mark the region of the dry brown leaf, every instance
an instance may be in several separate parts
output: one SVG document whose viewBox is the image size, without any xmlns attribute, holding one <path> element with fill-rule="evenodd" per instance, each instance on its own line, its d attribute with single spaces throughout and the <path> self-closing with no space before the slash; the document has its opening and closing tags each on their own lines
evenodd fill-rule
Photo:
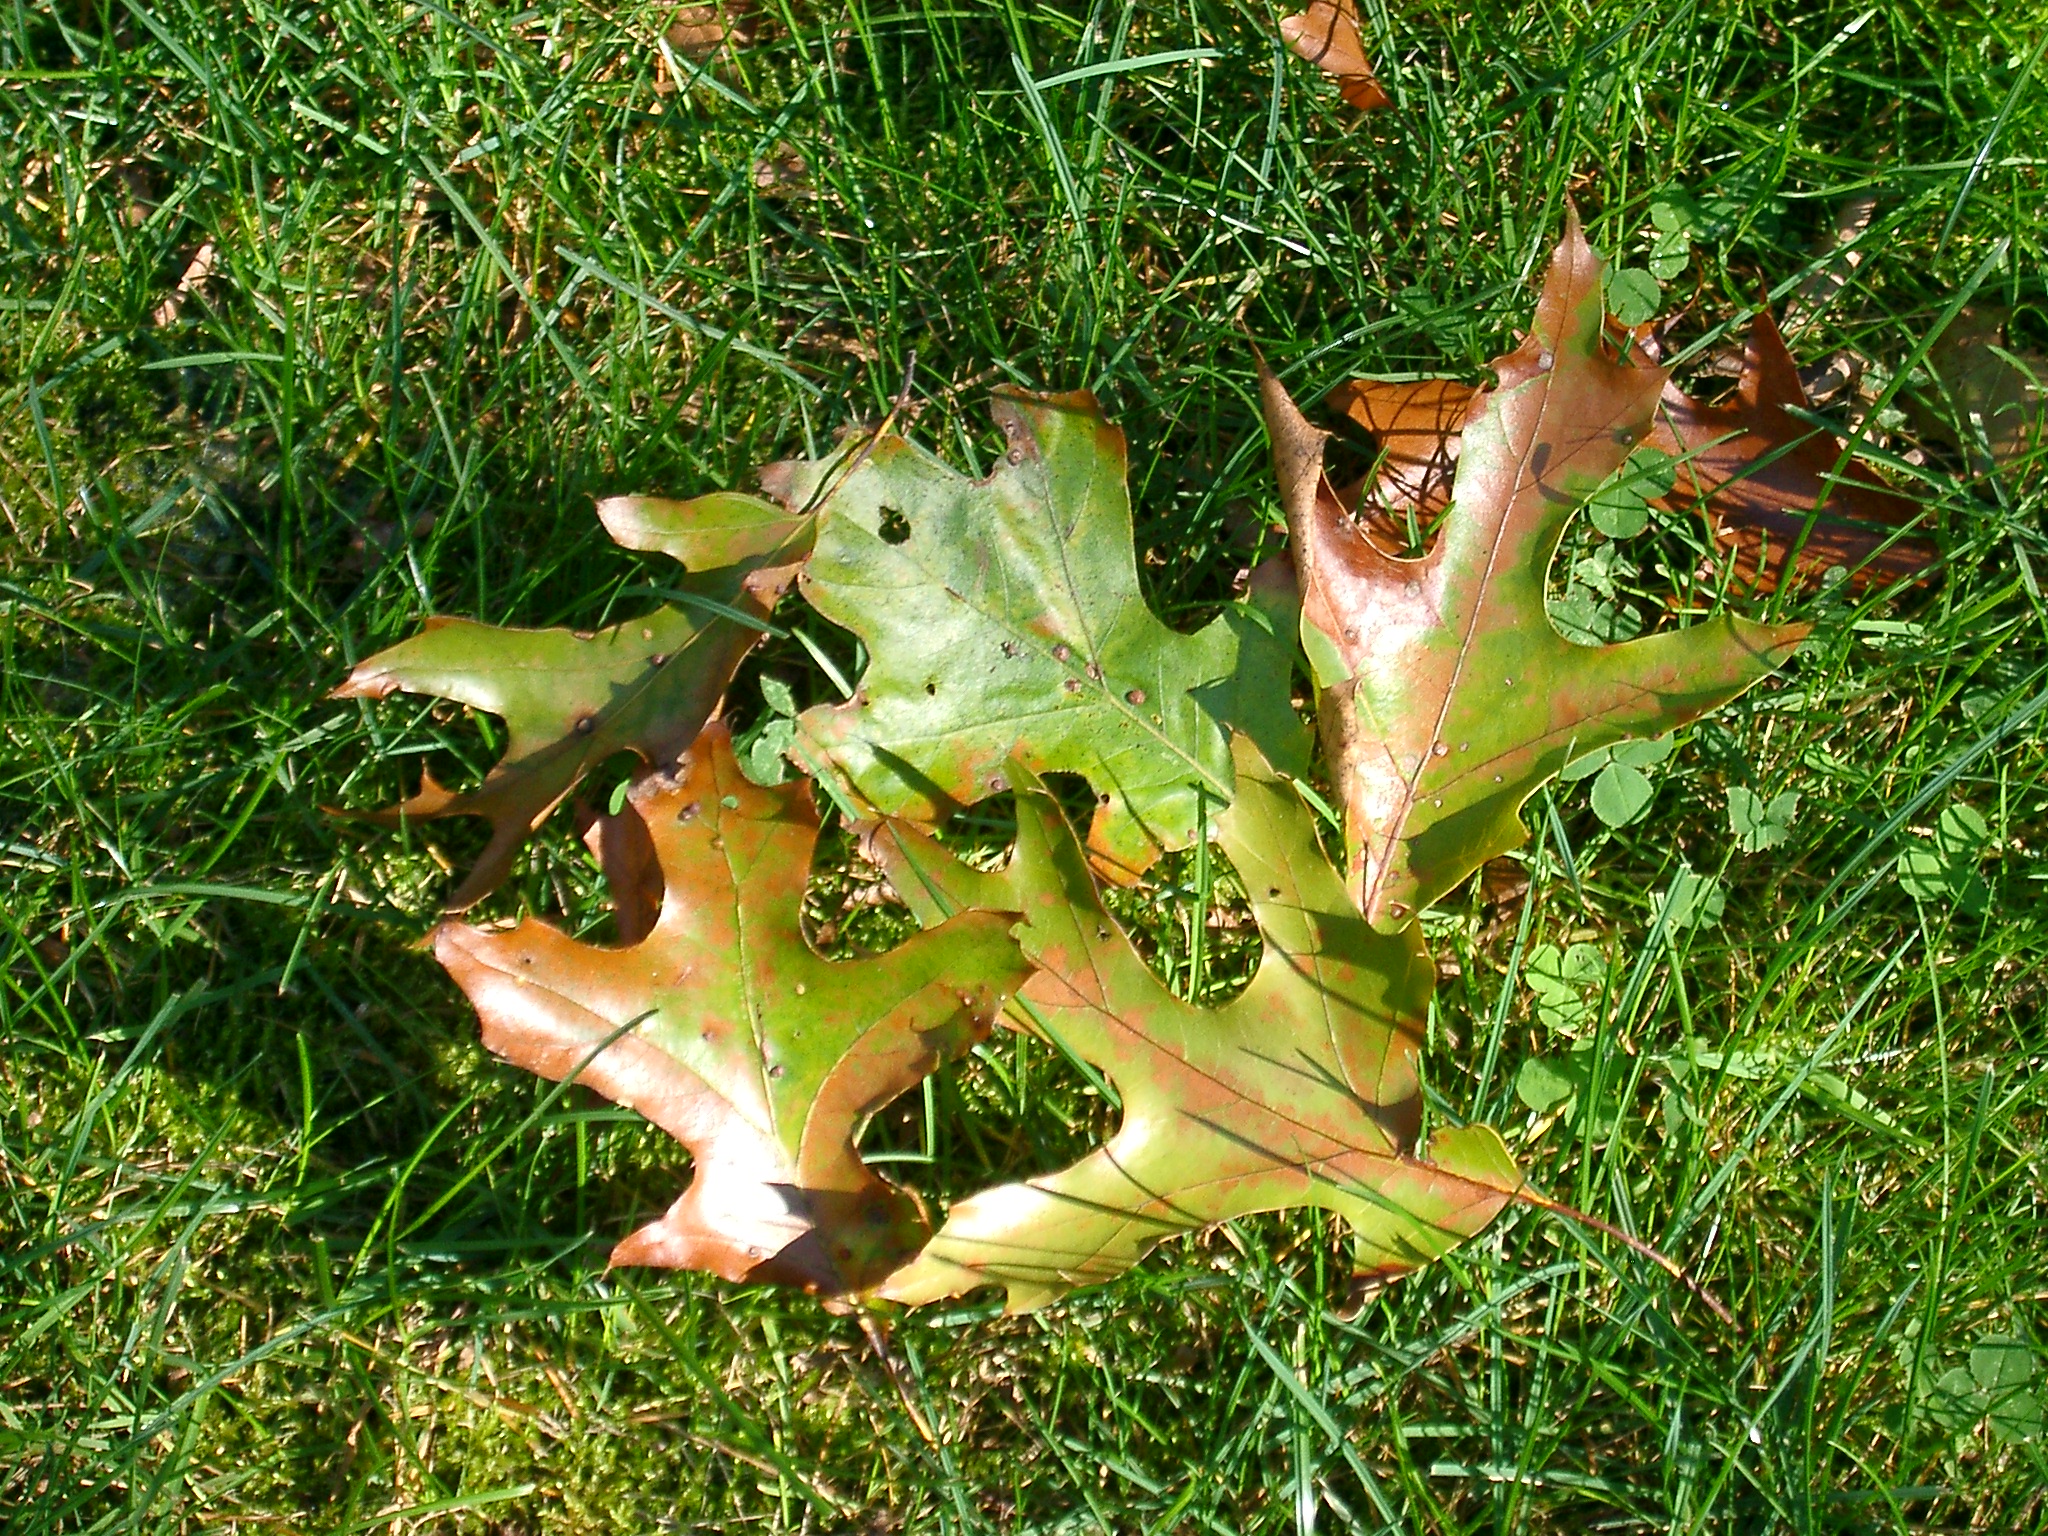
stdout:
<svg viewBox="0 0 2048 1536">
<path fill-rule="evenodd" d="M 575 808 L 578 834 L 598 864 L 613 900 L 616 941 L 622 945 L 636 944 L 652 931 L 659 914 L 663 896 L 663 880 L 656 847 L 643 819 L 631 809 L 602 813 L 580 800 Z"/>
<path fill-rule="evenodd" d="M 790 198 L 811 195 L 810 168 L 805 159 L 786 144 L 779 144 L 772 155 L 754 161 L 752 179 L 756 190 L 764 196 Z"/>
<path fill-rule="evenodd" d="M 2008 466 L 2027 456 L 2048 438 L 2048 357 L 2012 347 L 2007 332 L 2007 315 L 2003 310 L 1966 308 L 1930 351 L 1928 365 L 1945 392 L 1964 431 L 1958 444 L 1978 465 Z M 1927 424 L 1945 440 L 1958 441 L 1952 426 L 1936 417 Z"/>
<path fill-rule="evenodd" d="M 1327 399 L 1331 408 L 1373 438 L 1383 455 L 1372 484 L 1361 483 L 1338 490 L 1339 499 L 1355 509 L 1369 533 L 1396 554 L 1408 542 L 1394 515 L 1410 512 L 1427 519 L 1449 502 L 1464 422 L 1475 389 L 1449 377 L 1401 382 L 1361 379 L 1344 382 Z"/>
<path fill-rule="evenodd" d="M 718 3 L 681 5 L 672 12 L 661 38 L 674 58 L 698 64 L 710 59 L 729 46 L 743 46 L 752 41 L 757 19 L 747 5 L 722 2 Z M 685 80 L 672 78 L 665 69 L 657 76 L 657 90 L 665 94 L 684 86 Z"/>
<path fill-rule="evenodd" d="M 1312 0 L 1305 11 L 1283 18 L 1278 26 L 1282 36 L 1296 54 L 1333 77 L 1345 102 L 1363 112 L 1389 106 L 1391 101 L 1377 80 L 1365 52 L 1354 0 Z"/>
<path fill-rule="evenodd" d="M 1706 516 L 1717 543 L 1733 551 L 1737 581 L 1760 593 L 1777 589 L 1789 558 L 1803 576 L 1817 576 L 1833 566 L 1848 568 L 1858 586 L 1910 577 L 1930 569 L 1939 552 L 1926 537 L 1893 535 L 1920 517 L 1918 504 L 1891 490 L 1854 459 L 1836 474 L 1839 442 L 1787 411 L 1810 409 L 1809 398 L 1774 322 L 1761 313 L 1747 341 L 1737 390 L 1729 402 L 1705 406 L 1667 382 L 1648 443 L 1682 461 L 1675 490 L 1658 504 Z M 1355 379 L 1330 395 L 1332 407 L 1374 438 L 1386 455 L 1376 480 L 1338 492 L 1377 543 L 1405 540 L 1388 514 L 1412 513 L 1427 520 L 1448 505 L 1464 420 L 1476 388 L 1447 378 L 1399 383 Z"/>
<path fill-rule="evenodd" d="M 1723 404 L 1704 405 L 1667 383 L 1649 436 L 1650 445 L 1681 459 L 1675 487 L 1663 504 L 1696 509 L 1708 518 L 1717 542 L 1733 548 L 1737 579 L 1763 593 L 1780 586 L 1788 559 L 1801 574 L 1817 575 L 1830 567 L 1845 567 L 1859 585 L 1910 578 L 1926 572 L 1938 559 L 1937 548 L 1925 537 L 1894 535 L 1921 520 L 1920 506 L 1888 487 L 1854 458 L 1842 464 L 1841 444 L 1832 436 L 1791 413 L 1811 406 L 1797 369 L 1769 312 L 1763 310 L 1749 333 L 1736 394 Z"/>
<path fill-rule="evenodd" d="M 180 316 L 186 300 L 213 276 L 217 262 L 216 246 L 207 239 L 193 256 L 172 292 L 152 313 L 151 324 L 158 328 L 165 328 L 175 323 Z"/>
</svg>

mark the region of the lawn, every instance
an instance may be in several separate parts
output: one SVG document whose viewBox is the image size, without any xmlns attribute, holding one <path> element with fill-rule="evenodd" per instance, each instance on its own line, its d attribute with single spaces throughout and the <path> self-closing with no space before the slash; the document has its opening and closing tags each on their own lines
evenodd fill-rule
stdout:
<svg viewBox="0 0 2048 1536">
<path fill-rule="evenodd" d="M 1365 30 L 1393 106 L 1362 116 L 1282 46 L 1263 6 L 766 5 L 708 55 L 665 8 L 63 1 L 0 14 L 0 561 L 0 1523 L 23 1536 L 110 1531 L 1747 1532 L 2037 1530 L 2048 1526 L 2045 956 L 2048 952 L 2048 454 L 1988 454 L 1941 344 L 2003 309 L 2013 352 L 2048 348 L 2048 74 L 2037 3 L 1372 5 Z M 498 723 L 422 699 L 331 700 L 351 664 L 438 614 L 589 628 L 646 607 L 663 568 L 605 540 L 595 497 L 712 490 L 883 415 L 908 382 L 916 436 L 965 469 L 994 461 L 989 387 L 1092 388 L 1130 435 L 1141 572 L 1161 616 L 1192 628 L 1281 537 L 1246 328 L 1305 402 L 1352 375 L 1478 377 L 1512 343 L 1570 202 L 1615 261 L 1662 270 L 1667 353 L 1706 393 L 1765 295 L 1802 363 L 1855 378 L 1818 404 L 1924 512 L 1946 560 L 1926 583 L 1730 599 L 1742 611 L 1817 625 L 1790 669 L 1676 740 L 1641 819 L 1609 828 L 1580 778 L 1537 797 L 1520 863 L 1427 916 L 1441 975 L 1427 1058 L 1435 1117 L 1498 1124 L 1544 1190 L 1665 1250 L 1734 1313 L 1730 1326 L 1656 1266 L 1590 1228 L 1522 1209 L 1443 1261 L 1372 1295 L 1351 1292 L 1343 1233 L 1312 1214 L 1246 1219 L 1163 1247 L 1128 1278 L 1019 1318 L 987 1293 L 870 1323 L 790 1293 L 604 1264 L 611 1243 L 673 1199 L 687 1159 L 635 1116 L 497 1062 L 421 941 L 484 831 L 452 820 L 391 831 L 334 816 L 489 767 Z M 938 1200 L 1064 1162 L 1113 1123 L 1097 1091 L 1049 1051 L 1002 1038 L 881 1117 L 870 1144 Z M 1191 876 L 1126 912 L 1164 975 L 1226 993 L 1249 963 L 1234 910 Z M 562 813 L 479 916 L 538 914 L 602 935 L 604 889 Z M 854 645 L 794 603 L 733 690 L 745 726 L 765 674 L 821 699 Z M 1623 549 L 1607 613 L 1659 624 L 1696 532 L 1677 520 Z M 814 874 L 813 912 L 850 944 L 889 928 L 834 835 Z M 1657 903 L 1687 868 L 1715 878 L 1726 905 L 1685 925 Z"/>
</svg>

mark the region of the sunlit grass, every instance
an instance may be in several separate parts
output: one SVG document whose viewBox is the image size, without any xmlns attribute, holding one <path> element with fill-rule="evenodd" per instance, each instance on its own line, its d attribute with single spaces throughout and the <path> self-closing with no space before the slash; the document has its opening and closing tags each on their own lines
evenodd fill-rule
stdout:
<svg viewBox="0 0 2048 1536">
<path fill-rule="evenodd" d="M 782 1294 L 603 1267 L 609 1243 L 674 1196 L 685 1159 L 635 1117 L 492 1061 L 457 993 L 415 944 L 481 829 L 439 822 L 399 836 L 324 816 L 489 764 L 496 725 L 423 704 L 328 701 L 349 664 L 436 613 L 591 626 L 642 604 L 654 568 L 610 547 L 590 511 L 597 495 L 743 485 L 751 467 L 879 417 L 911 374 L 916 434 L 966 469 L 989 464 L 988 386 L 1093 387 L 1130 434 L 1143 576 L 1162 615 L 1193 626 L 1277 538 L 1244 325 L 1305 401 L 1352 373 L 1480 372 L 1520 326 L 1569 199 L 1618 261 L 1649 261 L 1659 199 L 1698 210 L 1665 301 L 1687 372 L 1706 370 L 1761 297 L 1808 296 L 1788 335 L 1802 364 L 1853 352 L 1874 397 L 1961 298 L 2015 311 L 2013 346 L 2043 346 L 2048 115 L 2034 8 L 1493 5 L 1368 16 L 1394 109 L 1361 119 L 1276 45 L 1263 9 L 874 7 L 762 14 L 748 43 L 706 61 L 660 51 L 663 10 L 65 5 L 0 15 L 0 499 L 14 552 L 1 569 L 0 1512 L 22 1533 L 167 1530 L 1752 1531 L 2030 1529 L 2041 1521 L 2044 1444 L 1974 1393 L 1972 1348 L 2038 1337 L 2043 1296 L 2044 558 L 2040 459 L 1980 474 L 1942 439 L 1955 413 L 1915 377 L 1868 435 L 1892 476 L 1930 507 L 1951 564 L 1925 589 L 1786 604 L 1820 626 L 1791 672 L 1680 739 L 1643 821 L 1608 831 L 1576 782 L 1532 805 L 1525 902 L 1458 895 L 1428 923 L 1444 974 L 1430 1036 L 1435 1113 L 1503 1125 L 1545 1189 L 1670 1251 L 1737 1313 L 1728 1330 L 1656 1269 L 1573 1227 L 1526 1213 L 1353 1311 L 1340 1233 L 1310 1215 L 1244 1221 L 1163 1249 L 1129 1279 L 1020 1320 L 984 1297 L 896 1319 L 884 1359 L 854 1320 Z M 1107 1111 L 1052 1055 L 1003 1041 L 893 1111 L 877 1135 L 945 1166 L 890 1165 L 936 1193 L 1049 1165 L 1101 1132 Z M 600 921 L 601 884 L 565 828 L 549 833 L 484 915 Z M 1568 1056 L 1574 1036 L 1598 1062 L 1610 1115 L 1532 1114 L 1515 1091 L 1525 1061 Z M 1895 870 L 1960 805 L 1982 817 L 1981 900 Z M 1729 820 L 1729 788 L 1801 796 L 1784 840 L 1744 853 Z M 1718 922 L 1660 931 L 1651 902 L 1686 867 L 1722 882 Z M 771 641 L 734 692 L 744 722 L 764 670 L 810 701 L 831 690 L 800 645 Z M 1169 971 L 1196 927 L 1190 879 L 1136 916 Z M 1572 1006 L 1527 978 L 1542 945 L 1594 948 Z M 1847 269 L 1829 232 L 1863 193 L 1876 203 Z M 1643 554 L 1639 603 L 1655 619 L 1658 560 Z"/>
</svg>

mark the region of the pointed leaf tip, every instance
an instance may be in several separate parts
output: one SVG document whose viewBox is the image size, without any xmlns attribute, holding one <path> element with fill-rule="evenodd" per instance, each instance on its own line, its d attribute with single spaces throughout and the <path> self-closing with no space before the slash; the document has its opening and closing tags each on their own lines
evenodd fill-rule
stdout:
<svg viewBox="0 0 2048 1536">
<path fill-rule="evenodd" d="M 1371 111 L 1390 106 L 1390 99 L 1375 77 L 1365 50 L 1359 19 L 1354 0 L 1313 0 L 1303 12 L 1281 18 L 1278 30 L 1293 52 L 1331 77 L 1344 101 L 1360 111 Z"/>
</svg>

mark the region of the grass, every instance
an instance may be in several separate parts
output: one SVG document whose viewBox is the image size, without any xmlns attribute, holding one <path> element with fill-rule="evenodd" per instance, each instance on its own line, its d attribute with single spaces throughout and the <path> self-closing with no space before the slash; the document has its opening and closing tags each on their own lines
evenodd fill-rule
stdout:
<svg viewBox="0 0 2048 1536">
<path fill-rule="evenodd" d="M 1373 9 L 1368 27 L 1396 108 L 1360 121 L 1276 45 L 1269 13 L 1230 5 L 769 8 L 749 45 L 707 63 L 659 51 L 662 9 L 62 2 L 0 15 L 0 499 L 11 533 L 1 581 L 0 1512 L 13 1532 L 155 1531 L 2018 1531 L 2044 1528 L 2045 1443 L 1972 1396 L 1971 1357 L 2025 1374 L 2047 1324 L 2042 1181 L 2048 644 L 2040 457 L 1985 472 L 1942 443 L 1955 415 L 1915 366 L 1958 301 L 2015 310 L 2014 345 L 2036 345 L 2048 295 L 2048 97 L 2033 5 L 1517 4 Z M 324 698 L 350 663 L 442 611 L 510 622 L 598 624 L 659 576 L 602 539 L 593 496 L 717 487 L 886 409 L 914 356 L 919 435 L 964 465 L 989 462 L 988 384 L 1094 387 L 1131 434 L 1144 573 L 1161 613 L 1190 624 L 1222 597 L 1274 515 L 1239 311 L 1305 399 L 1352 373 L 1478 372 L 1529 314 L 1531 282 L 1572 198 L 1600 247 L 1639 264 L 1674 188 L 1702 209 L 1688 262 L 1664 294 L 1690 369 L 1821 269 L 1844 200 L 1876 199 L 1849 281 L 1791 327 L 1802 362 L 1848 351 L 1902 386 L 1868 436 L 1939 530 L 1950 564 L 1930 588 L 1780 602 L 1821 626 L 1791 673 L 1682 739 L 1643 821 L 1609 832 L 1576 782 L 1533 806 L 1523 902 L 1459 895 L 1430 920 L 1444 969 L 1429 1058 L 1438 1112 L 1502 1124 L 1543 1186 L 1669 1250 L 1736 1312 L 1730 1329 L 1618 1246 L 1531 1212 L 1353 1309 L 1338 1234 L 1310 1215 L 1244 1221 L 1163 1249 L 1127 1280 L 1023 1319 L 980 1299 L 902 1317 L 882 1358 L 852 1319 L 764 1290 L 603 1267 L 607 1244 L 674 1194 L 683 1159 L 632 1117 L 489 1060 L 460 997 L 416 945 L 477 827 L 382 833 L 322 813 L 390 801 L 430 753 L 450 775 L 488 765 L 492 725 L 409 700 L 368 707 Z M 879 1127 L 931 1189 L 1047 1166 L 1101 1132 L 1106 1111 L 1076 1076 L 1005 1041 Z M 602 924 L 596 876 L 558 829 L 487 909 Z M 1527 1111 L 1517 1074 L 1578 1036 L 1614 1092 L 1580 1115 Z M 1178 976 L 1203 925 L 1190 878 L 1135 915 Z M 1728 790 L 1801 797 L 1783 842 L 1744 853 L 1729 829 Z M 1719 921 L 1676 931 L 1651 914 L 1682 863 L 1723 881 Z M 1983 818 L 1982 846 L 1903 885 L 1895 871 L 1958 805 Z M 800 690 L 826 686 L 793 643 L 752 662 Z M 1530 985 L 1573 942 L 1593 946 L 1578 981 Z M 1657 612 L 1658 553 L 1643 547 L 1638 617 Z M 845 867 L 825 862 L 819 903 L 847 899 Z M 1216 927 L 1211 977 L 1244 963 Z"/>
</svg>

